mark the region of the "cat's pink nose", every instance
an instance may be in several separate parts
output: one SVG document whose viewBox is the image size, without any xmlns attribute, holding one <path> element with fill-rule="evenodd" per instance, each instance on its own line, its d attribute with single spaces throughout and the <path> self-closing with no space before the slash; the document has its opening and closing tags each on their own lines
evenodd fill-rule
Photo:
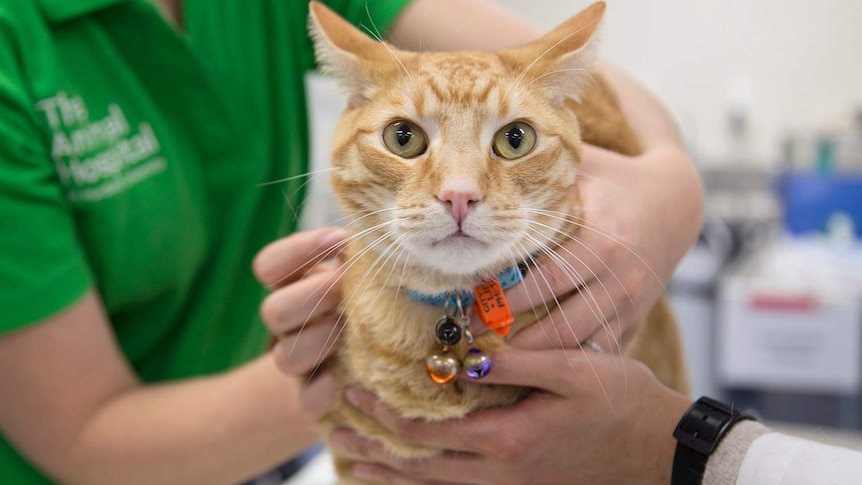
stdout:
<svg viewBox="0 0 862 485">
<path fill-rule="evenodd" d="M 443 190 L 437 197 L 440 201 L 447 205 L 453 217 L 459 226 L 461 225 L 475 205 L 483 199 L 482 194 L 477 190 Z"/>
</svg>

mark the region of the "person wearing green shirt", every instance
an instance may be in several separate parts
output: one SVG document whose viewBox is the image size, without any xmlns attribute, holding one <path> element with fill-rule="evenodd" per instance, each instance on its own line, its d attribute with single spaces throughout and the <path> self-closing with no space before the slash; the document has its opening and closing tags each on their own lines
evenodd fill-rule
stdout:
<svg viewBox="0 0 862 485">
<path fill-rule="evenodd" d="M 308 152 L 304 75 L 315 63 L 306 28 L 306 0 L 241 1 L 167 0 L 0 0 L 0 481 L 7 483 L 238 483 L 290 458 L 315 442 L 310 415 L 299 407 L 300 379 L 291 374 L 320 349 L 337 293 L 314 312 L 299 305 L 338 270 L 325 266 L 298 273 L 313 256 L 338 245 L 344 235 L 332 229 L 296 233 L 258 253 L 265 244 L 294 232 L 304 192 L 302 178 L 266 185 L 307 172 Z M 626 184 L 646 202 L 618 215 L 592 214 L 608 228 L 645 248 L 641 256 L 665 280 L 697 232 L 700 218 L 700 188 L 677 138 L 654 128 L 662 108 L 640 103 L 628 110 L 641 135 L 657 142 L 638 159 L 639 164 L 596 150 L 584 168 Z M 367 23 L 396 44 L 409 49 L 499 48 L 523 42 L 536 32 L 487 1 L 433 0 L 330 0 L 325 2 L 356 25 Z M 661 292 L 661 282 L 647 283 L 643 271 L 611 298 L 621 301 L 649 302 Z M 633 265 L 631 257 L 597 243 L 602 262 L 588 262 L 597 278 Z M 297 322 L 310 322 L 299 352 L 289 353 L 285 342 L 296 337 Z M 632 330 L 641 316 L 635 310 L 619 314 L 621 330 Z M 274 292 L 263 305 L 264 326 L 258 309 L 265 292 L 254 276 Z M 586 314 L 584 304 L 573 299 L 565 311 Z M 660 221 L 637 216 L 632 210 L 665 214 Z M 282 340 L 267 354 L 268 330 Z M 615 86 L 639 92 L 641 88 L 619 81 Z M 675 180 L 657 192 L 655 180 Z M 514 304 L 533 295 L 514 295 Z"/>
<path fill-rule="evenodd" d="M 262 183 L 307 171 L 308 149 L 303 75 L 314 66 L 313 50 L 306 32 L 307 2 L 184 1 L 181 15 L 168 23 L 156 4 L 139 0 L 3 0 L 0 4 L 0 284 L 0 325 L 3 369 L 27 368 L 26 374 L 1 377 L 0 483 L 48 483 L 44 473 L 59 481 L 133 483 L 125 473 L 134 463 L 149 470 L 139 478 L 147 483 L 202 481 L 210 473 L 225 481 L 238 481 L 289 457 L 313 442 L 313 436 L 292 414 L 294 391 L 266 358 L 253 361 L 264 352 L 269 335 L 257 316 L 264 290 L 249 271 L 253 255 L 266 243 L 297 228 L 294 213 L 302 198 L 302 180 L 267 186 Z M 379 2 L 367 13 L 363 1 L 332 1 L 331 5 L 357 24 L 370 14 L 379 28 L 386 29 L 407 0 Z M 132 451 L 119 443 L 131 440 L 141 449 L 163 447 L 158 452 Z M 260 402 L 272 402 L 271 409 L 261 417 Z M 28 407 L 33 416 L 22 419 L 17 408 Z M 15 388 L 26 378 L 27 392 Z M 47 421 L 35 428 L 29 419 Z"/>
</svg>

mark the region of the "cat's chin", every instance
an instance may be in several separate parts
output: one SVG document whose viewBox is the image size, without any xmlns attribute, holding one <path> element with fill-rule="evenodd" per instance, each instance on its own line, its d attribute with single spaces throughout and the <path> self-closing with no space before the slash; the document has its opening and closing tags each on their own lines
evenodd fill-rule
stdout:
<svg viewBox="0 0 862 485">
<path fill-rule="evenodd" d="M 423 274 L 421 286 L 425 286 L 424 290 L 435 291 L 447 291 L 459 288 L 470 288 L 487 278 L 512 265 L 505 257 L 505 252 L 500 251 L 499 246 L 494 246 L 476 239 L 467 237 L 450 237 L 423 248 L 416 248 L 411 251 L 414 263 L 426 270 Z"/>
<path fill-rule="evenodd" d="M 454 253 L 456 254 L 469 253 L 476 251 L 482 251 L 486 249 L 488 244 L 473 237 L 465 235 L 459 230 L 451 235 L 444 238 L 436 242 L 432 243 L 432 247 L 436 250 Z"/>
</svg>

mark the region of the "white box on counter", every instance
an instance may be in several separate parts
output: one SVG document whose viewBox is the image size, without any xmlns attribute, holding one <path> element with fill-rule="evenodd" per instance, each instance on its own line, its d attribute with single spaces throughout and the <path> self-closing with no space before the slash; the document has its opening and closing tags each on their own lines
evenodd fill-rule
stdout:
<svg viewBox="0 0 862 485">
<path fill-rule="evenodd" d="M 767 248 L 741 269 L 723 278 L 719 288 L 716 336 L 717 378 L 723 387 L 843 395 L 858 395 L 862 389 L 862 263 L 862 253 L 857 245 L 834 246 L 823 240 L 781 240 Z"/>
</svg>

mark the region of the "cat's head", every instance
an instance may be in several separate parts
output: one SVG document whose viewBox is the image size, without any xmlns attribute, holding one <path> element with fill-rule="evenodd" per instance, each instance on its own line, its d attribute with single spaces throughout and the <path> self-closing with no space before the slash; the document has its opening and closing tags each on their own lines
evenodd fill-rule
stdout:
<svg viewBox="0 0 862 485">
<path fill-rule="evenodd" d="M 342 79 L 350 99 L 335 132 L 332 181 L 340 204 L 351 222 L 348 227 L 384 260 L 419 269 L 427 292 L 466 287 L 556 245 L 567 217 L 578 213 L 577 183 L 581 147 L 579 126 L 571 107 L 590 75 L 590 44 L 604 11 L 604 3 L 596 3 L 544 36 L 521 47 L 498 52 L 420 53 L 401 51 L 373 40 L 319 3 L 311 3 L 311 28 L 321 69 Z"/>
</svg>

